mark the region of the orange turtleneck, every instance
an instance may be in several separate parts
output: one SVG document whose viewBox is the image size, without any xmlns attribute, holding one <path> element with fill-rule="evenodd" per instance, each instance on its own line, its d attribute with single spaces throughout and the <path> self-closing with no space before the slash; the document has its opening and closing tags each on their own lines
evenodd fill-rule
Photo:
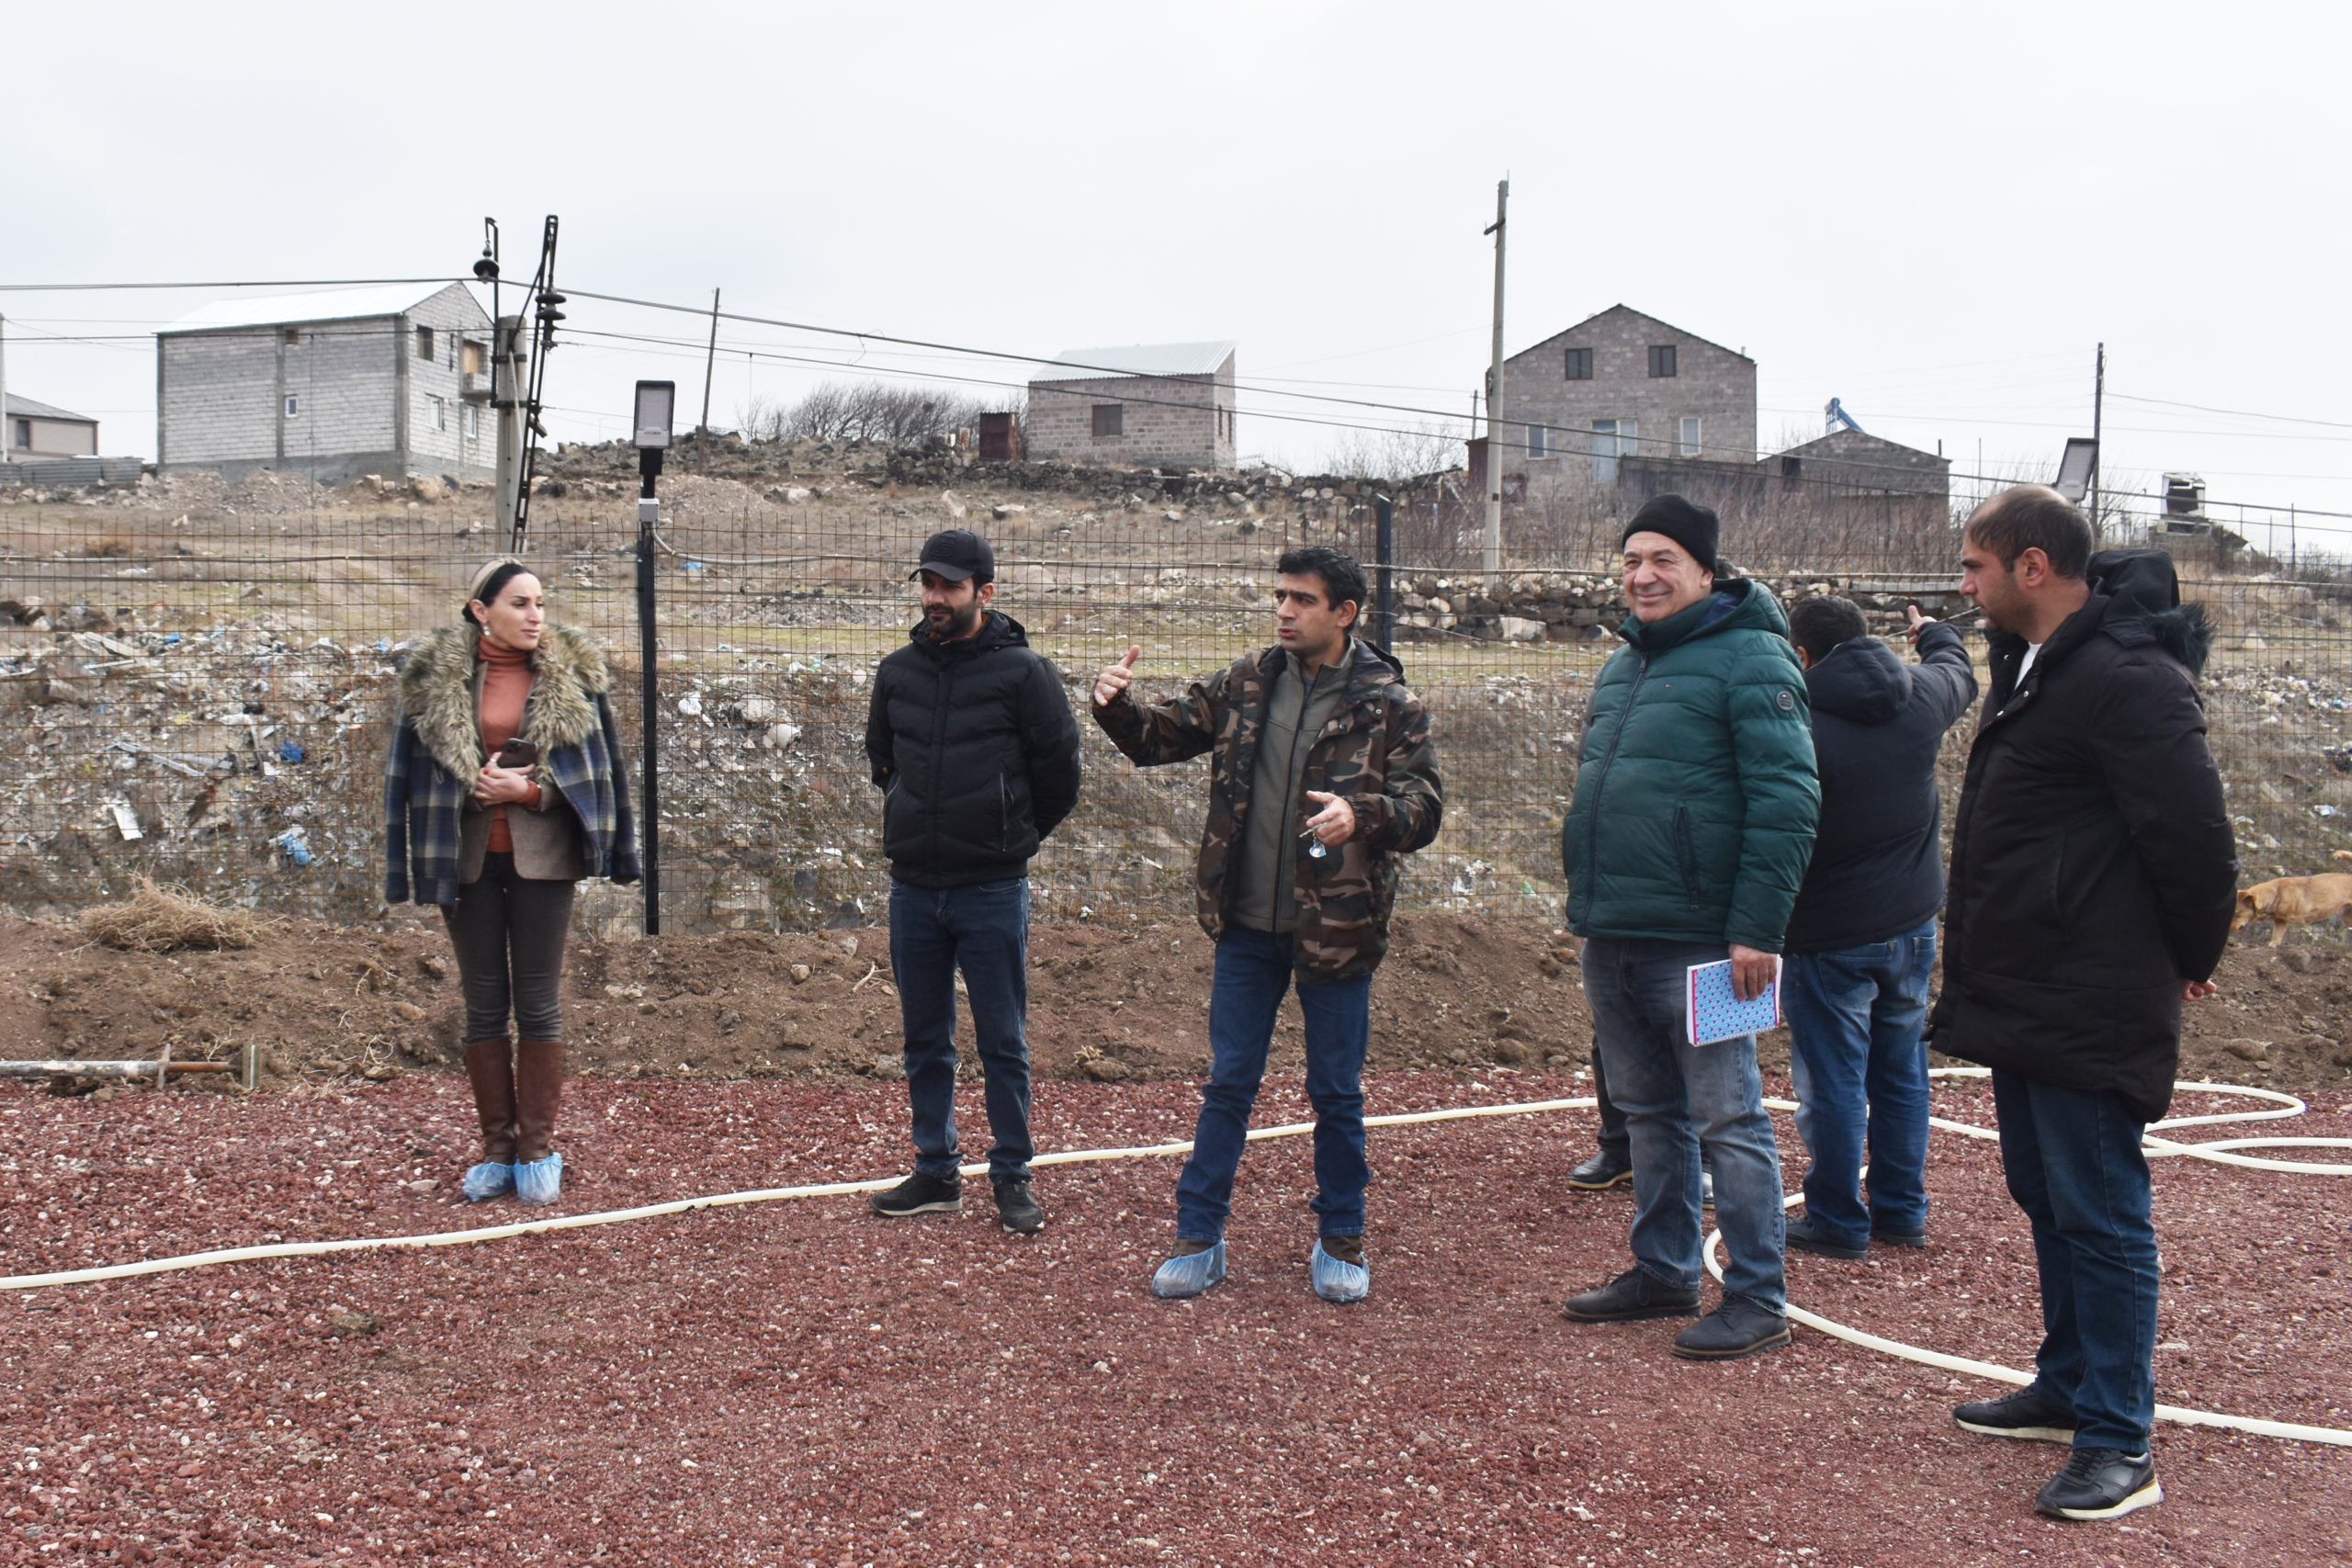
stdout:
<svg viewBox="0 0 2352 1568">
<path fill-rule="evenodd" d="M 483 667 L 480 720 L 487 757 L 493 759 L 520 730 L 534 677 L 530 652 L 511 649 L 484 637 L 478 639 L 478 656 Z M 488 847 L 489 852 L 514 853 L 514 843 L 503 804 L 493 808 Z M 537 783 L 527 804 L 535 807 L 540 795 Z"/>
</svg>

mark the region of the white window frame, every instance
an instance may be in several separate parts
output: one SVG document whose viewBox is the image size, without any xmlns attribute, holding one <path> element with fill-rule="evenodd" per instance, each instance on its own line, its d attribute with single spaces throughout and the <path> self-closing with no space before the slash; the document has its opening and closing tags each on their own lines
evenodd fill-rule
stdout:
<svg viewBox="0 0 2352 1568">
<path fill-rule="evenodd" d="M 465 404 L 464 433 L 469 438 L 480 438 L 480 418 L 481 405 L 473 403 Z"/>
<path fill-rule="evenodd" d="M 1538 424 L 1526 425 L 1526 455 L 1530 461 L 1548 458 L 1554 455 L 1549 449 L 1548 428 Z"/>
<path fill-rule="evenodd" d="M 1694 458 L 1700 457 L 1702 450 L 1701 416 L 1680 416 L 1678 423 L 1678 457 Z"/>
<path fill-rule="evenodd" d="M 1617 481 L 1619 457 L 1634 454 L 1638 437 L 1638 422 L 1634 419 L 1597 419 L 1592 422 L 1592 460 L 1594 483 L 1612 487 Z"/>
<path fill-rule="evenodd" d="M 447 432 L 447 400 L 438 395 L 426 394 L 428 408 L 428 428 L 435 431 Z"/>
<path fill-rule="evenodd" d="M 299 418 L 300 413 L 299 394 L 289 393 L 285 396 L 284 406 L 284 415 L 288 418 Z"/>
</svg>

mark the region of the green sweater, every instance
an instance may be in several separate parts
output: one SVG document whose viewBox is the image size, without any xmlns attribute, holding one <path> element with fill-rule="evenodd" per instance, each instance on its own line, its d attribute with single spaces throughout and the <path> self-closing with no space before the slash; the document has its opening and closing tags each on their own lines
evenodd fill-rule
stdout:
<svg viewBox="0 0 2352 1568">
<path fill-rule="evenodd" d="M 1820 799 L 1806 687 L 1781 609 L 1767 589 L 1750 580 L 1728 580 L 1703 600 L 1656 624 L 1629 618 L 1619 629 L 1627 645 L 1611 657 L 1597 679 L 1562 840 L 1568 927 L 1581 936 L 1735 944 L 1778 953 L 1810 856 Z"/>
</svg>

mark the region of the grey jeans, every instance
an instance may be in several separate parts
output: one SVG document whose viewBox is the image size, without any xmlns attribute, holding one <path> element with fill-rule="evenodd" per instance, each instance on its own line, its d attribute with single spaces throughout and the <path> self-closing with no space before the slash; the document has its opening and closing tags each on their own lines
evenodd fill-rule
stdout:
<svg viewBox="0 0 2352 1568">
<path fill-rule="evenodd" d="M 458 961 L 467 1013 L 466 1043 L 506 1038 L 510 1010 L 521 1039 L 556 1041 L 563 1039 L 560 996 L 563 953 L 577 885 L 570 881 L 525 879 L 516 874 L 513 854 L 488 853 L 479 880 L 459 887 L 458 902 L 443 910 Z"/>
</svg>

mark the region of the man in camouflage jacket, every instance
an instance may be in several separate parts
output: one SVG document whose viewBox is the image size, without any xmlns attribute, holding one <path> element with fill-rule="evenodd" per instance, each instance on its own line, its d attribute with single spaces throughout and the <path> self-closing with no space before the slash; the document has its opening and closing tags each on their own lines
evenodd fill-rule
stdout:
<svg viewBox="0 0 2352 1568">
<path fill-rule="evenodd" d="M 1231 1190 L 1281 1002 L 1295 985 L 1305 1020 L 1308 1097 L 1316 1110 L 1318 1240 L 1312 1258 L 1315 1289 L 1329 1301 L 1359 1300 L 1369 1288 L 1362 1242 L 1366 1168 L 1360 1077 L 1369 1042 L 1369 980 L 1385 955 L 1401 856 L 1429 844 L 1441 826 L 1442 796 L 1426 708 L 1406 685 L 1396 659 L 1351 634 L 1367 595 L 1363 571 L 1351 558 L 1325 546 L 1287 551 L 1278 563 L 1277 647 L 1245 656 L 1182 696 L 1146 707 L 1127 690 L 1139 647 L 1098 679 L 1092 713 L 1106 734 L 1135 762 L 1150 767 L 1210 752 L 1210 805 L 1195 875 L 1198 919 L 1217 945 L 1209 1021 L 1214 1066 L 1178 1195 L 1178 1251 L 1158 1270 L 1153 1290 L 1163 1296 L 1195 1296 L 1223 1277 Z"/>
</svg>

